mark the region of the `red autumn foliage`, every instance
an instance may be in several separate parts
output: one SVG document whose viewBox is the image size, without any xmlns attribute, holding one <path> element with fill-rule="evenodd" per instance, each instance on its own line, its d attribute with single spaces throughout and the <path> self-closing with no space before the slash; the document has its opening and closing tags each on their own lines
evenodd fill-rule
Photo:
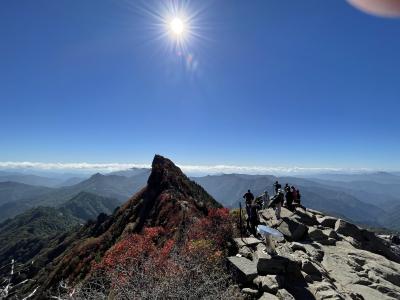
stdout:
<svg viewBox="0 0 400 300">
<path fill-rule="evenodd" d="M 227 208 L 220 208 L 216 209 L 211 209 L 206 217 L 202 218 L 196 223 L 192 226 L 189 232 L 189 240 L 207 240 L 213 243 L 216 249 L 221 251 L 227 248 L 227 244 L 232 236 L 233 234 L 232 219 Z"/>
<path fill-rule="evenodd" d="M 208 215 L 198 220 L 190 226 L 183 245 L 179 250 L 174 240 L 170 239 L 161 244 L 159 243 L 165 235 L 165 229 L 158 227 L 145 228 L 142 234 L 133 234 L 120 241 L 107 251 L 100 263 L 95 263 L 92 270 L 113 274 L 111 280 L 112 285 L 125 285 L 129 280 L 137 272 L 148 278 L 160 280 L 166 280 L 166 278 L 173 278 L 186 272 L 181 265 L 182 261 L 196 261 L 205 268 L 215 268 L 215 265 L 222 262 L 228 241 L 232 235 L 232 220 L 227 209 L 222 208 L 209 210 Z M 180 256 L 181 262 L 177 264 L 176 255 Z M 124 270 L 123 272 L 115 271 L 119 269 Z M 126 270 L 131 270 L 127 273 L 126 274 Z"/>
<path fill-rule="evenodd" d="M 116 266 L 125 266 L 133 264 L 139 264 L 144 259 L 153 259 L 155 263 L 160 260 L 156 258 L 156 253 L 163 257 L 167 257 L 171 251 L 174 245 L 174 240 L 168 240 L 162 247 L 160 251 L 157 246 L 157 238 L 164 233 L 164 229 L 160 227 L 151 227 L 149 228 L 145 228 L 143 234 L 133 234 L 115 244 L 109 251 L 107 251 L 100 263 L 94 265 L 94 268 L 98 270 L 114 270 Z"/>
</svg>

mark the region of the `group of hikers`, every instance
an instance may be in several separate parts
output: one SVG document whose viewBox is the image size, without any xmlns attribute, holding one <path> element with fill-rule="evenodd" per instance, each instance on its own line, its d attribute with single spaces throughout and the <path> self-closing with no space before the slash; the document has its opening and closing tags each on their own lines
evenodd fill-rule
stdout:
<svg viewBox="0 0 400 300">
<path fill-rule="evenodd" d="M 281 211 L 282 205 L 291 211 L 293 211 L 296 206 L 301 206 L 301 195 L 299 189 L 293 186 L 289 186 L 287 182 L 283 189 L 281 185 L 277 180 L 273 185 L 274 194 L 271 198 L 266 190 L 262 195 L 256 198 L 254 197 L 253 193 L 249 190 L 242 196 L 245 200 L 245 204 L 247 216 L 247 227 L 253 232 L 255 232 L 255 229 L 258 223 L 258 211 L 261 209 L 274 208 L 277 220 L 281 220 Z"/>
</svg>

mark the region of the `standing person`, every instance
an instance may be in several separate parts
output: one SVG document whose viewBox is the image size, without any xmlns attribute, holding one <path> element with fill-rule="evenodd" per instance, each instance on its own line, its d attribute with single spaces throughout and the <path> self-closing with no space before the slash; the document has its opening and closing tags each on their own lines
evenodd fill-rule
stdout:
<svg viewBox="0 0 400 300">
<path fill-rule="evenodd" d="M 281 190 L 281 183 L 280 185 L 278 181 L 276 181 L 273 186 L 274 187 L 275 195 L 277 195 L 279 190 L 280 188 Z"/>
<path fill-rule="evenodd" d="M 297 204 L 297 199 L 298 197 L 296 188 L 293 186 L 291 187 L 292 199 L 293 203 Z"/>
<path fill-rule="evenodd" d="M 290 192 L 290 187 L 288 183 L 287 182 L 284 188 L 285 193 Z"/>
<path fill-rule="evenodd" d="M 299 205 L 301 205 L 301 195 L 299 189 L 297 189 L 297 200 Z"/>
<path fill-rule="evenodd" d="M 268 203 L 270 199 L 268 192 L 269 191 L 265 191 L 262 196 L 262 209 L 267 209 L 268 205 Z"/>
<path fill-rule="evenodd" d="M 280 216 L 281 212 L 281 208 L 284 202 L 284 193 L 282 189 L 279 189 L 277 194 L 273 196 L 268 206 L 268 208 L 274 208 L 276 217 L 277 221 L 278 220 L 282 217 Z"/>
<path fill-rule="evenodd" d="M 254 198 L 251 202 L 249 209 L 250 213 L 249 217 L 250 223 L 250 231 L 255 237 L 256 233 L 256 229 L 258 224 L 258 206 Z"/>
<path fill-rule="evenodd" d="M 286 189 L 286 186 L 285 189 L 286 206 L 289 210 L 293 211 L 294 207 L 293 209 L 293 195 L 291 191 L 290 190 L 290 186 L 289 189 Z"/>
<path fill-rule="evenodd" d="M 248 190 L 247 193 L 244 194 L 243 197 L 245 199 L 245 203 L 247 216 L 247 226 L 249 229 L 250 225 L 250 222 L 251 210 L 250 210 L 252 202 L 254 199 L 254 195 L 250 192 L 252 191 Z"/>
<path fill-rule="evenodd" d="M 280 189 L 279 188 L 278 193 L 275 197 L 274 202 L 275 209 L 275 213 L 277 220 L 280 220 L 281 218 L 281 208 L 284 202 L 284 194 L 282 189 Z"/>
</svg>

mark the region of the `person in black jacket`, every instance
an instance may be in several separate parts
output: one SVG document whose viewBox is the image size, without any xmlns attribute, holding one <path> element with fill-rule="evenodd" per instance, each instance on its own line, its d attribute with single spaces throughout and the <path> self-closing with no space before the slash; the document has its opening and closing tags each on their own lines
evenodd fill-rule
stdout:
<svg viewBox="0 0 400 300">
<path fill-rule="evenodd" d="M 248 190 L 247 193 L 244 194 L 243 197 L 245 199 L 245 203 L 247 216 L 247 226 L 249 229 L 250 225 L 251 209 L 252 202 L 254 199 L 254 195 L 250 192 L 252 191 Z"/>
<path fill-rule="evenodd" d="M 300 206 L 301 204 L 301 195 L 299 189 L 297 189 L 297 202 Z"/>
<path fill-rule="evenodd" d="M 275 211 L 275 213 L 277 220 L 281 219 L 280 212 L 281 214 L 281 208 L 284 202 L 284 193 L 282 189 L 279 189 L 277 195 L 273 196 L 270 203 L 268 207 L 273 207 Z"/>
<path fill-rule="evenodd" d="M 249 228 L 251 233 L 255 235 L 256 235 L 256 228 L 258 224 L 258 209 L 257 204 L 255 200 L 252 200 L 249 209 L 250 214 L 248 218 L 250 221 L 250 226 Z"/>
<path fill-rule="evenodd" d="M 275 195 L 277 195 L 279 190 L 280 188 L 281 190 L 281 183 L 280 185 L 278 181 L 276 181 L 273 186 L 274 187 Z"/>
<path fill-rule="evenodd" d="M 290 190 L 290 187 L 287 191 L 285 188 L 286 207 L 290 210 L 292 211 L 294 210 L 293 201 L 293 194 Z"/>
</svg>

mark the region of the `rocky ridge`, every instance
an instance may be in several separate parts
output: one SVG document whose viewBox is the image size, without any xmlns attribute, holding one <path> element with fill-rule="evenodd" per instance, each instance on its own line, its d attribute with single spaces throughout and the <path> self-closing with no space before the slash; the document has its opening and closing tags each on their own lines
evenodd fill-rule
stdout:
<svg viewBox="0 0 400 300">
<path fill-rule="evenodd" d="M 263 210 L 259 212 L 261 223 L 276 228 L 284 235 L 283 239 L 275 241 L 277 255 L 270 255 L 265 250 L 265 245 L 257 238 L 252 237 L 235 239 L 238 250 L 237 256 L 228 257 L 228 265 L 236 280 L 240 283 L 243 293 L 250 299 L 274 299 L 287 300 L 291 299 L 310 300 L 340 299 L 353 300 L 400 299 L 400 257 L 394 248 L 388 242 L 369 231 L 360 228 L 343 220 L 324 215 L 318 211 L 297 207 L 293 213 L 283 207 L 281 220 L 277 221 L 272 209 Z"/>
<path fill-rule="evenodd" d="M 90 221 L 77 230 L 55 238 L 46 249 L 39 252 L 27 265 L 20 267 L 25 271 L 13 274 L 7 291 L 8 299 L 21 299 L 29 296 L 30 299 L 44 299 L 54 292 L 62 281 L 67 281 L 72 285 L 82 281 L 90 274 L 93 263 L 104 255 L 117 242 L 132 234 L 141 232 L 146 227 L 161 227 L 166 231 L 162 238 L 166 240 L 172 238 L 179 241 L 185 227 L 189 226 L 192 221 L 206 216 L 210 209 L 223 207 L 200 186 L 191 180 L 176 166 L 168 159 L 156 154 L 153 160 L 151 173 L 146 186 L 115 211 L 112 215 L 100 214 L 95 221 Z"/>
</svg>

